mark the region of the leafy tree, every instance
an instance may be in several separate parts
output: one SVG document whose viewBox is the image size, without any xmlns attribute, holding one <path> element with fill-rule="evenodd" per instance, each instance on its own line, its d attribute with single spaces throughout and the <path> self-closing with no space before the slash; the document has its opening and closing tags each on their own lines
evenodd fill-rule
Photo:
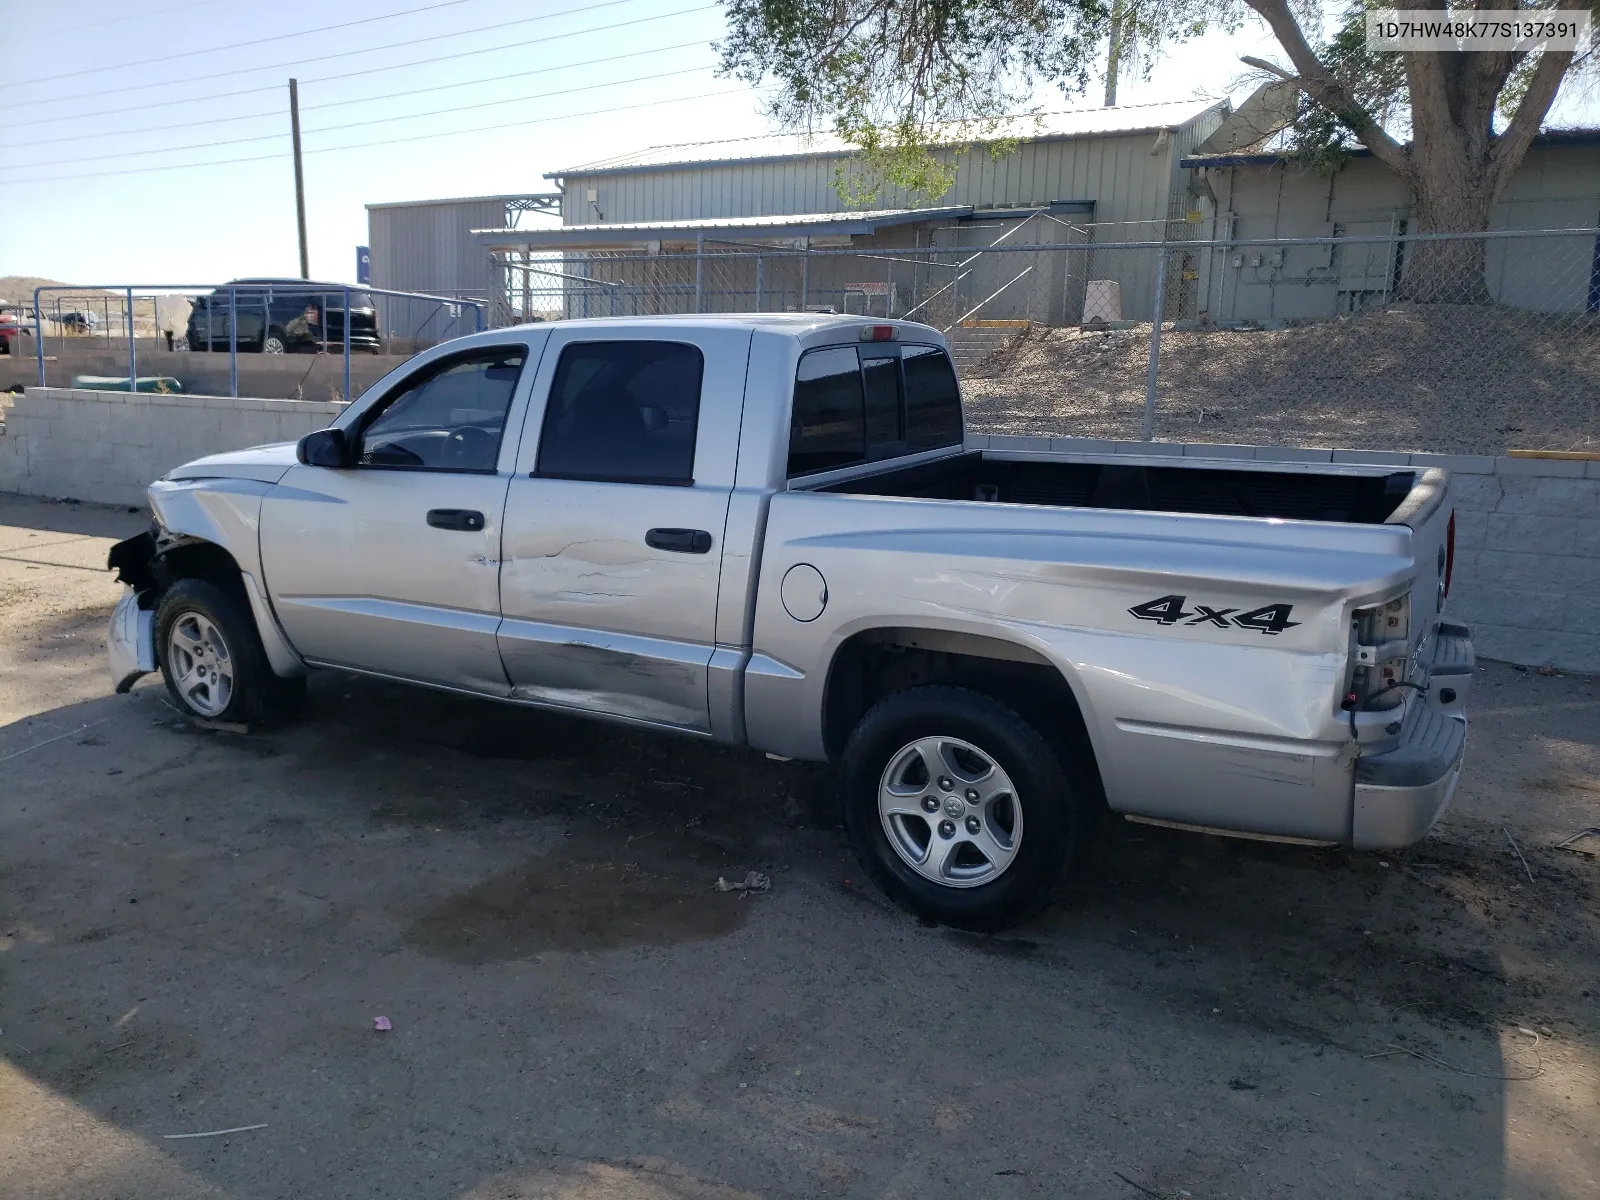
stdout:
<svg viewBox="0 0 1600 1200">
<path fill-rule="evenodd" d="M 1017 128 L 999 119 L 1024 104 L 1041 81 L 1081 94 L 1097 73 L 1105 77 L 1107 103 L 1115 100 L 1117 77 L 1130 66 L 1147 72 L 1166 47 L 1213 28 L 1236 29 L 1248 7 L 1271 28 L 1288 66 L 1247 58 L 1249 64 L 1294 84 L 1304 98 L 1291 142 L 1304 157 L 1331 167 L 1352 137 L 1399 176 L 1411 192 L 1417 232 L 1477 232 L 1487 229 L 1491 210 L 1517 171 L 1569 72 L 1588 63 L 1565 51 L 1376 54 L 1365 43 L 1366 0 L 1354 0 L 1330 38 L 1322 39 L 1317 0 L 727 0 L 728 36 L 719 47 L 724 70 L 750 81 L 776 83 L 772 114 L 789 129 L 826 125 L 862 150 L 862 160 L 884 181 L 933 198 L 949 188 L 954 171 L 929 152 L 933 145 L 990 143 Z M 1486 300 L 1481 240 L 1413 246 L 1407 273 L 1417 295 Z M 1600 0 L 1478 0 L 1452 6 L 1456 12 L 1600 10 Z"/>
</svg>

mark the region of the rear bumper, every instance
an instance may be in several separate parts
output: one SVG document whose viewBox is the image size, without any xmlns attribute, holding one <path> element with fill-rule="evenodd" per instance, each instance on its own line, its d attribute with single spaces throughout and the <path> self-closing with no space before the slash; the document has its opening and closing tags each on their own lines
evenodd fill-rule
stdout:
<svg viewBox="0 0 1600 1200">
<path fill-rule="evenodd" d="M 1389 751 L 1359 759 L 1356 764 L 1352 821 L 1352 845 L 1359 850 L 1399 849 L 1424 838 L 1448 806 L 1458 781 L 1465 752 L 1468 725 L 1465 710 L 1475 659 L 1468 631 L 1462 626 L 1440 625 L 1425 694 L 1412 704 L 1402 728 L 1399 744 Z"/>
</svg>

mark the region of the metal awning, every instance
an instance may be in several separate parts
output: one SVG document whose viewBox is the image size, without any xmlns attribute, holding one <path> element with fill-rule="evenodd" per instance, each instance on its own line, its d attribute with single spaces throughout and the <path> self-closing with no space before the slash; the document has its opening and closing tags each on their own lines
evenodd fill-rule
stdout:
<svg viewBox="0 0 1600 1200">
<path fill-rule="evenodd" d="M 561 226 L 539 229 L 475 229 L 471 235 L 479 246 L 491 250 L 533 251 L 540 250 L 638 250 L 660 243 L 696 244 L 702 240 L 709 245 L 761 244 L 783 239 L 869 235 L 884 227 L 964 218 L 974 213 L 971 205 L 823 213 Z"/>
</svg>

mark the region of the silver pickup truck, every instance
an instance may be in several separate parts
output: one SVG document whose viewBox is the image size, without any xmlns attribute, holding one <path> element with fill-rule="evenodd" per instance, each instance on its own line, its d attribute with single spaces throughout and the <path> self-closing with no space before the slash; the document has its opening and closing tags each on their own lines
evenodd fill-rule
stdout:
<svg viewBox="0 0 1600 1200">
<path fill-rule="evenodd" d="M 372 387 L 331 426 L 299 441 L 198 459 L 150 486 L 153 528 L 110 554 L 128 589 L 110 624 L 109 649 L 117 691 L 159 667 L 174 701 L 195 718 L 266 725 L 293 715 L 310 669 L 328 667 L 839 764 L 844 825 L 867 870 L 897 900 L 936 921 L 993 929 L 1036 912 L 1082 852 L 1103 809 L 1137 821 L 1286 841 L 1393 849 L 1422 838 L 1448 802 L 1462 763 L 1473 656 L 1467 630 L 1441 620 L 1453 562 L 1453 524 L 1444 472 L 1355 465 L 1001 452 L 966 446 L 958 383 L 940 333 L 926 326 L 806 313 L 563 322 L 485 332 L 429 349 Z"/>
</svg>

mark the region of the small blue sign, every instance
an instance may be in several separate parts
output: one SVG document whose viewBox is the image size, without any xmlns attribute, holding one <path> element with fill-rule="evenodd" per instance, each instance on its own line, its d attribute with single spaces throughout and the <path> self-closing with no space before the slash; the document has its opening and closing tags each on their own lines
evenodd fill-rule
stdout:
<svg viewBox="0 0 1600 1200">
<path fill-rule="evenodd" d="M 357 283 L 371 285 L 370 255 L 369 246 L 357 246 L 357 264 L 356 279 Z"/>
</svg>

